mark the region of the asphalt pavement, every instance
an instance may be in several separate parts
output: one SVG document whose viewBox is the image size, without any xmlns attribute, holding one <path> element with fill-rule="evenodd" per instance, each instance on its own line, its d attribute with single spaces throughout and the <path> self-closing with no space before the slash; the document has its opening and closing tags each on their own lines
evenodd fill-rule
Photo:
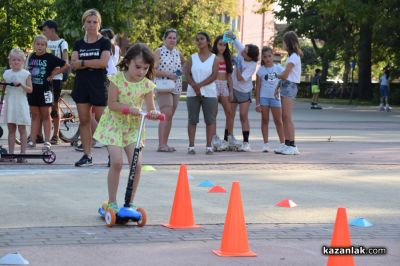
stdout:
<svg viewBox="0 0 400 266">
<path fill-rule="evenodd" d="M 187 155 L 187 116 L 185 102 L 180 102 L 171 134 L 170 144 L 178 150 L 173 153 L 157 152 L 157 123 L 152 121 L 147 122 L 146 146 L 143 152 L 143 164 L 153 166 L 155 171 L 143 172 L 135 203 L 147 210 L 148 222 L 145 227 L 125 226 L 105 227 L 104 222 L 97 214 L 97 209 L 107 197 L 107 152 L 105 148 L 93 149 L 94 167 L 76 168 L 72 164 L 82 156 L 66 143 L 52 147 L 57 156 L 54 164 L 48 165 L 39 160 L 30 159 L 28 164 L 16 164 L 0 162 L 0 199 L 1 204 L 0 227 L 0 257 L 10 252 L 18 251 L 33 265 L 287 265 L 326 265 L 327 257 L 322 255 L 321 247 L 330 243 L 337 207 L 346 207 L 349 220 L 362 217 L 368 219 L 374 226 L 363 228 L 350 226 L 350 234 L 354 245 L 385 247 L 388 254 L 377 256 L 355 256 L 356 265 L 398 265 L 400 261 L 400 203 L 398 193 L 400 186 L 399 176 L 400 164 L 400 110 L 395 107 L 391 113 L 378 112 L 376 107 L 358 106 L 325 105 L 323 110 L 309 110 L 309 103 L 297 102 L 294 109 L 294 119 L 296 127 L 296 141 L 301 154 L 297 156 L 286 156 L 261 152 L 262 140 L 260 126 L 260 116 L 251 106 L 250 117 L 251 130 L 250 135 L 251 152 L 221 152 L 205 155 L 205 129 L 203 121 L 199 123 L 196 139 L 196 155 Z M 250 248 L 258 255 L 254 258 L 220 258 L 211 252 L 220 245 L 232 181 L 239 180 Z M 160 225 L 169 221 L 180 164 L 187 165 L 195 223 L 203 226 L 199 229 L 185 230 L 170 230 Z M 208 188 L 200 187 L 199 182 L 208 180 L 225 188 L 227 193 L 208 193 Z M 118 197 L 122 203 L 128 171 L 127 164 L 122 172 Z M 294 208 L 279 208 L 274 205 L 287 197 L 299 205 Z M 274 126 L 270 124 L 270 142 L 272 147 L 279 145 Z M 224 116 L 220 107 L 217 125 L 219 134 L 223 134 Z M 237 139 L 241 139 L 240 123 L 237 118 L 234 132 Z M 7 148 L 5 135 L 0 140 L 0 144 Z M 34 150 L 29 153 L 41 153 L 40 145 Z"/>
</svg>

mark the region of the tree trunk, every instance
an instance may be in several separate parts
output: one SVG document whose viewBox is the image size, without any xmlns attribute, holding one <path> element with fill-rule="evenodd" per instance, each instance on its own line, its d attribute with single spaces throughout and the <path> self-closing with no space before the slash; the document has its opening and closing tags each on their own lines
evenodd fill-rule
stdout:
<svg viewBox="0 0 400 266">
<path fill-rule="evenodd" d="M 341 89 L 340 95 L 341 99 L 344 95 L 345 94 L 347 94 L 347 90 L 349 81 L 349 77 L 351 69 L 350 62 L 350 56 L 346 54 L 345 54 L 344 58 L 344 62 L 345 66 L 343 77 L 343 85 Z"/>
<path fill-rule="evenodd" d="M 372 47 L 371 49 L 372 43 L 372 25 L 368 24 L 363 24 L 360 28 L 360 39 L 359 48 L 358 63 L 359 67 L 358 76 L 358 93 L 359 97 L 363 99 L 367 99 L 372 96 L 371 75 L 371 53 Z"/>
</svg>

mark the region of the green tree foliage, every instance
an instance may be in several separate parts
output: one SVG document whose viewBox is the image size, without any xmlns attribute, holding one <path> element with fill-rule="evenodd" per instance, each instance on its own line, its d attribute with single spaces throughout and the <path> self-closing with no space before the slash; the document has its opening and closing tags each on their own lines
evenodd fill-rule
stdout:
<svg viewBox="0 0 400 266">
<path fill-rule="evenodd" d="M 371 65 L 375 64 L 380 67 L 385 64 L 395 70 L 400 68 L 400 21 L 398 17 L 400 6 L 398 1 L 388 0 L 379 0 L 375 1 L 369 0 L 321 0 L 317 1 L 309 0 L 259 0 L 264 6 L 259 12 L 263 12 L 274 3 L 279 4 L 281 10 L 276 12 L 276 16 L 287 21 L 289 30 L 295 30 L 298 34 L 311 40 L 323 67 L 323 74 L 327 73 L 330 63 L 335 60 L 341 60 L 344 70 L 344 82 L 348 80 L 350 69 L 350 62 L 357 61 L 357 69 L 359 85 L 359 96 L 368 97 L 372 95 L 371 76 Z"/>
<path fill-rule="evenodd" d="M 4 66 L 8 64 L 7 55 L 12 48 L 18 47 L 24 50 L 31 49 L 33 37 L 40 32 L 36 28 L 46 19 L 55 15 L 49 8 L 53 4 L 54 0 L 26 0 L 22 1 L 18 0 L 7 0 L 5 1 L 0 1 L 0 65 Z"/>
<path fill-rule="evenodd" d="M 85 1 L 79 0 L 55 0 L 54 10 L 57 14 L 56 19 L 60 24 L 63 36 L 71 43 L 75 40 L 83 36 L 81 17 L 85 10 L 91 8 L 96 8 L 101 13 L 103 22 L 102 23 L 103 27 L 110 27 L 117 33 L 125 35 L 131 43 L 140 42 L 144 42 L 154 49 L 162 43 L 161 37 L 164 31 L 169 28 L 174 28 L 178 30 L 179 34 L 179 49 L 187 55 L 194 51 L 194 34 L 199 31 L 205 31 L 214 36 L 221 33 L 229 27 L 221 22 L 220 14 L 235 15 L 236 5 L 234 0 L 225 0 L 221 1 L 215 0 L 172 0 L 168 1 L 160 0 L 154 0 L 148 1 L 144 0 L 110 1 L 105 0 L 101 1 L 89 0 Z"/>
</svg>

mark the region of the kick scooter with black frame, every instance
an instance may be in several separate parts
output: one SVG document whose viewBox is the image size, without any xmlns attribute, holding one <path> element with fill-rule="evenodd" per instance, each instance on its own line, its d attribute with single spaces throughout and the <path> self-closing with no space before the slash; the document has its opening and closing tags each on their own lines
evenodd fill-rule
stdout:
<svg viewBox="0 0 400 266">
<path fill-rule="evenodd" d="M 56 154 L 52 151 L 51 150 L 46 148 L 42 150 L 42 154 L 8 154 L 7 150 L 1 146 L 0 147 L 0 162 L 4 159 L 16 159 L 20 158 L 31 159 L 41 159 L 47 164 L 52 164 L 56 159 Z M 4 99 L 6 85 L 15 86 L 18 84 L 0 82 L 0 86 L 4 87 L 3 88 L 0 99 L 0 116 L 2 110 Z M 0 126 L 0 138 L 1 138 L 3 134 L 3 130 Z"/>
<path fill-rule="evenodd" d="M 131 207 L 130 202 L 132 196 L 133 190 L 133 185 L 138 161 L 141 150 L 141 137 L 144 126 L 145 118 L 149 119 L 151 114 L 143 112 L 141 114 L 141 120 L 132 160 L 130 167 L 129 177 L 126 189 L 124 207 L 120 208 L 117 213 L 112 209 L 107 207 L 107 203 L 105 203 L 98 210 L 99 215 L 104 218 L 107 226 L 111 227 L 116 224 L 125 224 L 130 221 L 136 222 L 139 227 L 143 227 L 146 223 L 147 219 L 146 211 L 142 208 L 135 209 Z M 161 121 L 165 120 L 165 114 L 160 114 L 156 119 Z"/>
</svg>

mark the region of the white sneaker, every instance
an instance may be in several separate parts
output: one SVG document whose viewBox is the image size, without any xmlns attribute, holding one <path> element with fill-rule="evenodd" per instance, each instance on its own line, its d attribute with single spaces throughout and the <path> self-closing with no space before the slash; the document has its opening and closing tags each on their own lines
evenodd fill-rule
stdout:
<svg viewBox="0 0 400 266">
<path fill-rule="evenodd" d="M 298 155 L 300 154 L 298 149 L 297 146 L 293 147 L 294 146 L 286 146 L 288 147 L 284 150 L 283 150 L 281 154 L 286 155 Z"/>
<path fill-rule="evenodd" d="M 206 155 L 211 155 L 215 152 L 214 151 L 213 147 L 206 147 Z"/>
<path fill-rule="evenodd" d="M 50 150 L 51 148 L 51 144 L 48 142 L 44 142 L 44 148 Z"/>
<path fill-rule="evenodd" d="M 274 150 L 275 153 L 278 154 L 282 154 L 282 152 L 289 146 L 287 146 L 283 143 L 281 143 L 279 147 Z"/>
<path fill-rule="evenodd" d="M 227 141 L 223 140 L 222 139 L 220 147 L 218 151 L 225 151 L 228 149 L 228 145 L 229 146 Z"/>
<path fill-rule="evenodd" d="M 105 146 L 100 142 L 96 140 L 93 140 L 92 147 L 95 148 L 101 148 Z"/>
<path fill-rule="evenodd" d="M 247 152 L 251 151 L 251 148 L 249 143 L 247 142 L 243 142 L 243 143 L 239 149 L 239 151 L 242 151 Z"/>
<path fill-rule="evenodd" d="M 380 104 L 379 109 L 379 111 L 385 111 L 385 106 L 384 108 L 383 104 Z"/>
<path fill-rule="evenodd" d="M 214 151 L 219 151 L 219 150 L 221 146 L 221 140 L 218 135 L 214 135 L 212 138 L 211 143 L 212 146 Z"/>
<path fill-rule="evenodd" d="M 269 152 L 270 150 L 269 143 L 264 143 L 262 147 L 262 152 Z"/>
<path fill-rule="evenodd" d="M 388 105 L 386 105 L 385 110 L 385 111 L 390 112 L 391 112 L 392 108 Z"/>
<path fill-rule="evenodd" d="M 228 147 L 231 149 L 237 149 L 241 147 L 242 145 L 243 144 L 236 140 L 236 139 L 233 135 L 229 135 L 228 138 Z"/>
<path fill-rule="evenodd" d="M 194 146 L 189 146 L 188 149 L 188 154 L 194 155 L 195 154 L 196 154 Z"/>
</svg>

